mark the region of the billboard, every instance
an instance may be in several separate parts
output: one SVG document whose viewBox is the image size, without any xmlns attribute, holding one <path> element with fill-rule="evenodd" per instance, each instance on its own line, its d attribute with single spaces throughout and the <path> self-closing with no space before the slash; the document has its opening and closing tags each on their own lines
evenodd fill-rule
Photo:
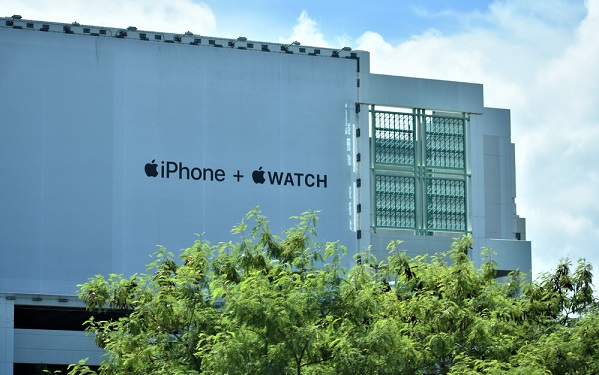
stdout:
<svg viewBox="0 0 599 375">
<path fill-rule="evenodd" d="M 29 293 L 74 294 L 75 285 L 96 274 L 143 272 L 158 244 L 174 252 L 192 244 L 200 232 L 211 242 L 231 240 L 230 230 L 251 208 L 259 206 L 277 234 L 291 224 L 288 218 L 308 210 L 319 210 L 319 241 L 338 240 L 353 250 L 357 243 L 353 220 L 355 167 L 352 137 L 355 124 L 357 61 L 350 59 L 224 48 L 4 28 L 0 30 L 0 112 L 2 116 L 0 131 L 0 291 Z"/>
</svg>

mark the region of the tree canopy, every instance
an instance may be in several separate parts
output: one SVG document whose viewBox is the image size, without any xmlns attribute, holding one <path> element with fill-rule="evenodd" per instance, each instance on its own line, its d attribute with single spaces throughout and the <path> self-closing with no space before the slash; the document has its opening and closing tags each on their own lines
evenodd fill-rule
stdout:
<svg viewBox="0 0 599 375">
<path fill-rule="evenodd" d="M 88 320 L 86 329 L 107 352 L 99 371 L 103 374 L 465 374 L 599 374 L 599 312 L 593 296 L 591 266 L 582 260 L 574 267 L 567 259 L 557 266 L 555 273 L 544 275 L 532 283 L 517 272 L 499 281 L 496 277 L 496 264 L 487 250 L 485 263 L 477 270 L 468 255 L 472 242 L 468 235 L 456 240 L 446 254 L 410 258 L 401 252 L 401 242 L 390 243 L 388 259 L 378 261 L 368 252 L 357 255 L 356 266 L 346 271 L 340 265 L 346 250 L 336 242 L 322 244 L 315 241 L 316 213 L 305 213 L 297 217 L 296 225 L 277 236 L 270 231 L 266 218 L 254 209 L 233 230 L 240 240 L 211 245 L 202 238 L 176 256 L 161 248 L 145 274 L 96 276 L 80 286 L 79 295 L 91 311 L 110 309 L 124 312 L 123 317 L 108 321 Z M 71 374 L 95 373 L 81 363 L 72 367 Z"/>
</svg>

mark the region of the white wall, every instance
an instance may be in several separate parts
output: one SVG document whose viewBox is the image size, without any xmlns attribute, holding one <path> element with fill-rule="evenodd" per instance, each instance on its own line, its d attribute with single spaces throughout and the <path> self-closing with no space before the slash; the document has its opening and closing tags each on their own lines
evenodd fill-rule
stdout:
<svg viewBox="0 0 599 375">
<path fill-rule="evenodd" d="M 515 200 L 516 196 L 515 161 L 515 147 L 511 140 L 511 128 L 510 111 L 506 109 L 485 108 L 484 114 L 480 116 L 475 115 L 471 117 L 470 137 L 472 185 L 472 208 L 474 247 L 478 249 L 485 247 L 491 248 L 495 254 L 495 258 L 498 262 L 498 268 L 504 270 L 513 270 L 518 269 L 523 272 L 529 272 L 531 268 L 531 243 L 527 241 L 516 241 L 515 236 L 518 221 Z M 482 260 L 479 254 L 474 258 L 475 264 L 480 264 Z"/>
<path fill-rule="evenodd" d="M 0 108 L 5 126 L 0 129 L 0 204 L 3 214 L 0 220 L 0 291 L 73 295 L 77 284 L 96 274 L 142 272 L 159 243 L 175 253 L 192 244 L 200 232 L 212 243 L 231 239 L 230 230 L 251 209 L 259 205 L 277 234 L 292 224 L 287 218 L 309 210 L 319 210 L 319 241 L 339 240 L 352 251 L 357 249 L 355 208 L 358 203 L 354 187 L 358 170 L 355 164 L 356 144 L 353 140 L 356 123 L 355 105 L 359 89 L 357 59 L 352 59 L 164 43 L 60 33 L 0 28 L 0 49 L 5 57 L 0 60 Z M 223 171 L 218 182 L 178 178 L 176 172 L 169 178 L 145 176 L 144 166 L 154 160 L 160 168 L 180 163 L 192 170 L 196 167 Z M 254 184 L 252 174 L 261 167 L 265 171 L 266 183 Z M 279 183 L 267 176 L 274 172 L 285 174 Z"/>
</svg>

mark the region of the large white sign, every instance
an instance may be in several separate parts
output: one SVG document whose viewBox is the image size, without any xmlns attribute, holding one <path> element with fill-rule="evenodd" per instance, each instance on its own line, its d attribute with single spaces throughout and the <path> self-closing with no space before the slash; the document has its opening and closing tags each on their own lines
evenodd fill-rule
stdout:
<svg viewBox="0 0 599 375">
<path fill-rule="evenodd" d="M 230 230 L 247 211 L 258 205 L 269 218 L 275 233 L 291 225 L 288 218 L 308 210 L 319 210 L 319 240 L 339 240 L 353 250 L 357 238 L 352 223 L 353 146 L 350 140 L 353 129 L 356 94 L 356 60 L 347 59 L 165 43 L 21 30 L 1 29 L 0 42 L 0 212 L 0 290 L 31 293 L 74 293 L 77 284 L 96 274 L 142 272 L 159 243 L 175 253 L 193 243 L 197 232 L 213 243 L 231 239 Z"/>
</svg>

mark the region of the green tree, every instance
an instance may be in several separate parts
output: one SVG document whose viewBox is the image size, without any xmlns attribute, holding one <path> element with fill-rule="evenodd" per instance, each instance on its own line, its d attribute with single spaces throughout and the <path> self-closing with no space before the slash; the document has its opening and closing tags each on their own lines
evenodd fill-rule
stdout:
<svg viewBox="0 0 599 375">
<path fill-rule="evenodd" d="M 471 239 L 467 236 L 457 240 L 447 254 L 410 258 L 400 251 L 400 242 L 390 244 L 388 259 L 379 262 L 368 252 L 359 254 L 352 270 L 342 269 L 340 261 L 346 250 L 336 242 L 321 244 L 314 241 L 317 218 L 313 212 L 296 217 L 297 224 L 278 236 L 272 233 L 264 216 L 254 209 L 233 230 L 240 240 L 210 245 L 201 238 L 177 257 L 161 248 L 145 274 L 126 277 L 116 275 L 97 276 L 80 286 L 79 295 L 93 311 L 110 309 L 123 312 L 121 318 L 108 321 L 89 320 L 87 330 L 107 353 L 100 369 L 102 374 L 501 374 L 593 374 L 599 372 L 599 311 L 593 297 L 591 266 L 582 260 L 574 270 L 567 259 L 558 265 L 556 272 L 531 283 L 516 272 L 500 282 L 496 278 L 496 266 L 489 251 L 485 251 L 487 259 L 480 269 L 475 268 L 469 258 Z M 71 368 L 73 374 L 94 373 L 82 364 Z"/>
</svg>

